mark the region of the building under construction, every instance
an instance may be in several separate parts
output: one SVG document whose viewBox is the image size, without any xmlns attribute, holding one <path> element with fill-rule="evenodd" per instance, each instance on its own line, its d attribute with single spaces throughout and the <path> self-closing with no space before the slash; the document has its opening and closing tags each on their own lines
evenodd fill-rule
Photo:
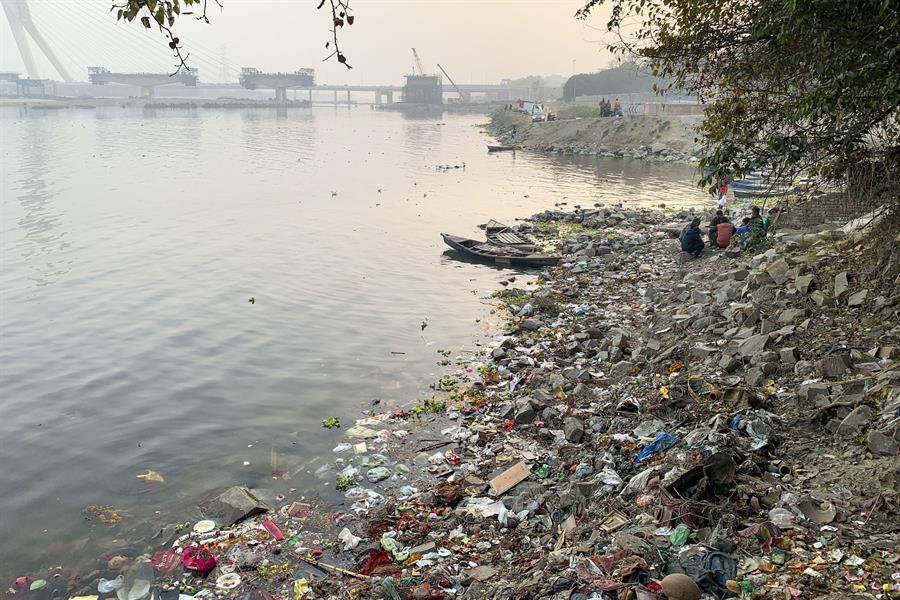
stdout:
<svg viewBox="0 0 900 600">
<path fill-rule="evenodd" d="M 443 88 L 442 79 L 439 75 L 414 75 L 405 75 L 406 81 L 402 91 L 403 102 L 408 104 L 439 105 L 443 104 L 443 97 L 442 92 Z"/>
</svg>

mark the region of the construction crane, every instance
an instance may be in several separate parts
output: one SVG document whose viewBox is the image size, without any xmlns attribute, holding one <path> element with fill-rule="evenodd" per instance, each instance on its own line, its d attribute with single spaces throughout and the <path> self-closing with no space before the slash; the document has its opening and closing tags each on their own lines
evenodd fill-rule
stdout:
<svg viewBox="0 0 900 600">
<path fill-rule="evenodd" d="M 418 68 L 418 75 L 424 76 L 425 72 L 421 61 L 417 52 L 413 46 L 412 51 L 415 63 L 414 68 L 414 76 L 416 73 L 416 68 Z"/>
<path fill-rule="evenodd" d="M 442 66 L 438 63 L 437 65 L 457 92 L 461 103 L 468 103 L 470 100 L 470 95 L 459 88 L 455 83 L 450 76 Z"/>
</svg>

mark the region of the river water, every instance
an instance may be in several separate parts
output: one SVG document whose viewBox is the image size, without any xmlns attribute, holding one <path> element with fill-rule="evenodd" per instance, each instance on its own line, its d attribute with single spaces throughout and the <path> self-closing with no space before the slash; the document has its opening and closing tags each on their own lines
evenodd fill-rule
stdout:
<svg viewBox="0 0 900 600">
<path fill-rule="evenodd" d="M 479 237 L 476 225 L 492 218 L 510 222 L 559 203 L 698 204 L 706 201 L 689 166 L 516 153 L 486 154 L 485 116 L 451 115 L 423 118 L 359 109 L 200 111 L 146 111 L 116 107 L 39 111 L 0 109 L 0 190 L 0 583 L 56 565 L 88 565 L 121 538 L 150 534 L 162 525 L 196 517 L 196 501 L 225 486 L 243 484 L 285 494 L 326 493 L 334 479 L 318 480 L 310 474 L 329 461 L 342 433 L 321 428 L 322 419 L 336 415 L 347 425 L 379 398 L 383 405 L 406 404 L 427 396 L 428 385 L 441 376 L 439 348 L 463 353 L 484 337 L 485 298 L 511 273 L 446 257 L 440 231 Z M 88 505 L 112 505 L 125 519 L 114 527 L 83 518 Z M 166 480 L 154 485 L 135 476 L 152 468 Z M 293 474 L 291 481 L 272 480 L 273 469 Z M 466 169 L 439 171 L 434 166 L 464 164 Z"/>
</svg>

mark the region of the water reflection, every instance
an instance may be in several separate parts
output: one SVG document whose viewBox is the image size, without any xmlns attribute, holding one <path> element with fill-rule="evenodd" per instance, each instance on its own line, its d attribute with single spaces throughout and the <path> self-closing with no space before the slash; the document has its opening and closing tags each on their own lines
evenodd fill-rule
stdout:
<svg viewBox="0 0 900 600">
<path fill-rule="evenodd" d="M 24 260 L 33 271 L 31 278 L 35 285 L 42 286 L 52 284 L 71 269 L 74 260 L 65 252 L 71 247 L 67 239 L 68 233 L 64 227 L 59 203 L 46 178 L 52 162 L 59 158 L 53 154 L 53 142 L 59 134 L 53 119 L 33 118 L 22 120 L 21 140 L 15 145 L 19 149 L 18 178 L 13 183 L 17 200 L 22 210 L 17 220 L 23 236 L 18 248 Z"/>
</svg>

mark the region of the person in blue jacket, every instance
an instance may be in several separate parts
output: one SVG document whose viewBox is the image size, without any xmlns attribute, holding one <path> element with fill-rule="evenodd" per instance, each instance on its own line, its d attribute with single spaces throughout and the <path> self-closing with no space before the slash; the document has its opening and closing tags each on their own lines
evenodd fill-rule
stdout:
<svg viewBox="0 0 900 600">
<path fill-rule="evenodd" d="M 705 248 L 700 229 L 700 218 L 696 217 L 682 231 L 680 237 L 681 246 L 682 250 L 691 254 L 697 258 Z"/>
</svg>

